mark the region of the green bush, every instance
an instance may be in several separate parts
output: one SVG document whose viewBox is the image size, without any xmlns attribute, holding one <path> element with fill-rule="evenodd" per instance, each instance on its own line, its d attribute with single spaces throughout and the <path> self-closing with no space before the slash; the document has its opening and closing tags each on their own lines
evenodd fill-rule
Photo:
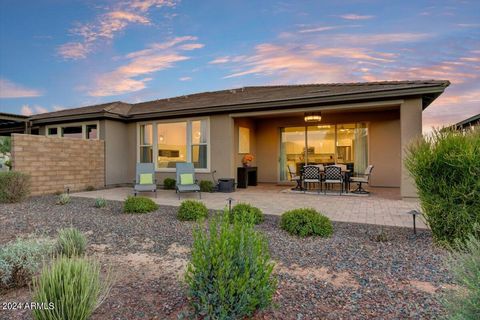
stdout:
<svg viewBox="0 0 480 320">
<path fill-rule="evenodd" d="M 199 201 L 191 200 L 184 200 L 181 204 L 177 213 L 177 218 L 182 221 L 192 221 L 208 217 L 208 210 L 204 203 Z"/>
<path fill-rule="evenodd" d="M 213 192 L 214 188 L 214 185 L 212 181 L 206 180 L 201 180 L 199 184 L 201 192 Z"/>
<path fill-rule="evenodd" d="M 22 201 L 29 195 L 30 191 L 30 176 L 26 174 L 20 172 L 12 171 L 7 172 L 0 172 L 0 203 L 13 203 Z"/>
<path fill-rule="evenodd" d="M 475 130 L 464 134 L 449 130 L 433 131 L 431 136 L 416 141 L 409 146 L 405 163 L 416 184 L 425 219 L 432 231 L 435 240 L 441 243 L 453 244 L 455 239 L 464 240 L 472 231 L 473 225 L 480 222 L 480 130 Z"/>
<path fill-rule="evenodd" d="M 448 264 L 458 288 L 449 292 L 444 298 L 443 303 L 446 308 L 449 315 L 448 319 L 459 319 L 472 320 L 480 318 L 480 239 L 472 235 L 468 235 L 461 244 L 460 251 L 452 253 L 448 261 Z M 479 233 L 480 235 L 480 229 L 477 229 Z M 460 240 L 456 243 L 460 244 Z"/>
<path fill-rule="evenodd" d="M 100 277 L 100 264 L 94 261 L 83 258 L 68 258 L 60 255 L 51 265 L 44 268 L 38 278 L 35 278 L 33 282 L 33 301 L 39 303 L 51 303 L 55 308 L 33 309 L 34 320 L 55 320 L 72 319 L 81 320 L 88 319 L 93 312 L 104 300 L 108 294 L 111 287 L 111 283 L 109 279 L 102 281 Z"/>
<path fill-rule="evenodd" d="M 96 197 L 94 206 L 97 208 L 103 208 L 107 206 L 107 201 L 103 198 L 97 198 Z"/>
<path fill-rule="evenodd" d="M 60 230 L 58 234 L 57 243 L 57 252 L 68 257 L 77 256 L 83 256 L 85 252 L 87 244 L 87 240 L 85 236 L 78 229 L 74 228 L 66 228 Z"/>
<path fill-rule="evenodd" d="M 85 190 L 88 191 L 94 191 L 95 189 L 95 187 L 90 185 L 88 186 L 87 186 Z"/>
<path fill-rule="evenodd" d="M 124 212 L 127 213 L 145 213 L 152 212 L 158 209 L 159 207 L 153 200 L 145 197 L 140 197 L 128 196 L 124 203 Z"/>
<path fill-rule="evenodd" d="M 71 198 L 69 194 L 65 193 L 63 193 L 59 195 L 56 203 L 58 205 L 65 205 L 71 202 Z"/>
<path fill-rule="evenodd" d="M 194 232 L 194 240 L 191 259 L 187 267 L 186 280 L 189 289 L 188 294 L 196 314 L 203 319 L 241 319 L 251 316 L 255 311 L 269 306 L 276 288 L 276 280 L 272 274 L 274 264 L 270 259 L 267 241 L 261 234 L 254 230 L 252 224 L 235 221 L 233 225 L 229 223 L 228 213 L 210 219 L 208 230 L 198 227 Z"/>
<path fill-rule="evenodd" d="M 172 178 L 165 178 L 163 182 L 164 188 L 164 189 L 169 190 L 174 190 L 176 186 L 176 180 Z"/>
<path fill-rule="evenodd" d="M 329 237 L 333 232 L 333 226 L 329 218 L 325 216 L 313 209 L 304 208 L 300 209 L 296 209 L 288 211 L 282 214 L 280 221 L 281 228 L 292 235 L 296 235 L 301 237 L 314 236 Z"/>
<path fill-rule="evenodd" d="M 250 205 L 251 204 L 243 203 L 237 203 L 232 209 L 230 216 L 230 222 L 232 222 L 236 219 L 244 221 L 245 220 L 247 220 L 254 223 L 255 224 L 259 224 L 264 221 L 264 216 L 261 210 L 260 209 Z"/>
<path fill-rule="evenodd" d="M 53 241 L 46 239 L 24 239 L 18 238 L 18 239 L 5 245 L 0 248 L 0 288 L 6 288 L 23 286 L 29 282 L 32 276 L 38 269 L 43 260 L 51 253 L 53 252 L 54 246 Z"/>
</svg>

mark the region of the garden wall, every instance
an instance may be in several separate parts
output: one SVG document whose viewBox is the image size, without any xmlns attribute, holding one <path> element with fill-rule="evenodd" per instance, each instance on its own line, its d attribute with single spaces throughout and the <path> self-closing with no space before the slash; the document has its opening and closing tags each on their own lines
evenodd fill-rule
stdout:
<svg viewBox="0 0 480 320">
<path fill-rule="evenodd" d="M 103 140 L 87 140 L 19 134 L 12 134 L 12 160 L 13 170 L 29 174 L 31 177 L 31 191 L 32 195 L 38 195 L 65 191 L 68 187 L 71 191 L 85 190 L 88 186 L 92 186 L 96 188 L 103 188 L 105 185 L 105 149 Z"/>
</svg>

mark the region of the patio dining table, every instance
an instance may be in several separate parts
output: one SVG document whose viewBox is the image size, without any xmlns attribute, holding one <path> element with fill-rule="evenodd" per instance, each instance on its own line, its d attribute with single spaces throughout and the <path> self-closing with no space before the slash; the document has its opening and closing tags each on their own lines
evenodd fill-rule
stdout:
<svg viewBox="0 0 480 320">
<path fill-rule="evenodd" d="M 341 171 L 344 178 L 344 184 L 346 192 L 347 193 L 348 193 L 350 186 L 350 182 L 351 172 L 353 172 L 349 169 L 343 169 L 343 167 Z M 303 186 L 302 182 L 304 179 L 304 171 L 303 167 L 300 171 L 300 179 L 301 177 L 299 184 L 300 185 L 302 190 L 304 189 Z M 320 171 L 320 175 L 322 175 L 322 177 L 325 173 L 324 171 Z M 319 166 L 317 165 L 311 165 L 314 166 Z"/>
</svg>

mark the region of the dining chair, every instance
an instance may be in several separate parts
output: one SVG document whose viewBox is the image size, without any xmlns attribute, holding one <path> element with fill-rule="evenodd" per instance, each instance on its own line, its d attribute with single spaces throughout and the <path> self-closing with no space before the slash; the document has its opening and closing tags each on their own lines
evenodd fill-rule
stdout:
<svg viewBox="0 0 480 320">
<path fill-rule="evenodd" d="M 295 182 L 296 182 L 297 186 L 293 189 L 300 190 L 302 189 L 301 183 L 302 185 L 302 180 L 301 176 L 297 175 L 296 168 L 296 166 L 291 164 L 288 164 L 287 167 L 290 177 L 290 181 Z"/>
<path fill-rule="evenodd" d="M 322 177 L 319 166 L 310 165 L 308 165 L 303 167 L 303 176 L 302 180 L 304 184 L 304 192 L 306 192 L 308 185 L 312 183 L 318 183 L 317 193 L 318 192 L 319 194 L 322 189 Z"/>
<path fill-rule="evenodd" d="M 324 193 L 326 194 L 326 190 L 328 185 L 340 184 L 340 195 L 342 194 L 344 187 L 344 176 L 343 178 L 341 167 L 334 165 L 330 166 L 325 167 L 325 175 L 324 179 L 325 187 Z"/>
</svg>

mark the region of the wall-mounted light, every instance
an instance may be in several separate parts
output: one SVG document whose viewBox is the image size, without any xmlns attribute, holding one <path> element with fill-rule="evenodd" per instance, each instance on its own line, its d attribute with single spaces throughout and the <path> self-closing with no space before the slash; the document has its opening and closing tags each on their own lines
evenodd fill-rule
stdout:
<svg viewBox="0 0 480 320">
<path fill-rule="evenodd" d="M 307 122 L 311 123 L 312 122 L 320 122 L 321 120 L 321 114 L 319 111 L 318 113 L 312 112 L 306 112 L 304 116 L 304 121 Z"/>
</svg>

